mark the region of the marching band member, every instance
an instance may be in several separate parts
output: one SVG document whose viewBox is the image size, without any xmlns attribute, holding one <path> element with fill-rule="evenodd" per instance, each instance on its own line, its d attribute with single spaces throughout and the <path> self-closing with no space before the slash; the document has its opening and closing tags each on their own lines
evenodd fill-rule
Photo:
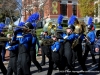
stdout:
<svg viewBox="0 0 100 75">
<path fill-rule="evenodd" d="M 68 28 L 66 30 L 66 35 L 65 32 L 62 36 L 65 41 L 64 44 L 64 55 L 66 59 L 68 64 L 67 64 L 69 69 L 71 70 L 69 71 L 73 71 L 74 69 L 74 68 L 72 64 L 72 51 L 71 47 L 72 43 L 73 42 L 75 38 L 75 34 L 73 33 L 75 28 L 73 25 L 72 25 L 68 26 Z"/>
<path fill-rule="evenodd" d="M 26 22 L 28 22 L 28 24 L 27 24 L 28 26 L 30 25 L 30 26 L 34 26 L 32 28 L 34 28 L 34 30 L 32 30 L 31 34 L 33 35 L 31 40 L 32 40 L 32 44 L 30 44 L 29 48 L 30 48 L 30 57 L 31 57 L 31 60 L 36 66 L 38 68 L 38 72 L 41 72 L 42 71 L 42 68 L 36 59 L 36 44 L 38 44 L 38 47 L 39 47 L 39 43 L 38 43 L 38 40 L 35 34 L 35 32 L 33 31 L 36 30 L 36 26 L 37 24 L 36 24 L 36 21 L 38 21 L 39 18 L 39 13 L 38 12 L 33 13 L 32 15 L 30 15 Z M 30 22 L 31 24 L 29 24 Z M 29 25 L 28 24 L 29 24 Z"/>
<path fill-rule="evenodd" d="M 99 57 L 98 66 L 97 70 L 99 70 L 100 72 L 100 31 L 99 29 L 96 33 L 97 38 L 95 46 L 95 52 L 98 52 L 99 53 Z"/>
<path fill-rule="evenodd" d="M 87 71 L 87 69 L 85 65 L 85 63 L 83 63 L 82 56 L 82 42 L 84 38 L 85 35 L 83 33 L 84 30 L 82 30 L 82 25 L 79 24 L 78 20 L 76 20 L 75 25 L 75 31 L 74 32 L 77 40 L 78 39 L 79 40 L 78 44 L 73 48 L 73 50 L 77 58 L 79 63 L 81 66 L 83 70 L 83 71 Z M 75 56 L 74 55 L 74 57 L 75 57 Z M 75 60 L 74 59 L 74 61 L 75 61 Z"/>
<path fill-rule="evenodd" d="M 48 75 L 51 75 L 52 73 L 53 69 L 53 65 L 55 62 L 55 66 L 56 64 L 58 68 L 60 64 L 59 63 L 59 54 L 60 44 L 57 40 L 57 37 L 56 36 L 52 36 L 52 38 L 54 42 L 51 46 L 51 51 L 52 63 L 51 67 L 52 66 L 50 69 L 51 71 L 51 74 Z"/>
<path fill-rule="evenodd" d="M 86 42 L 86 48 L 83 58 L 83 59 L 85 63 L 88 55 L 89 50 L 90 51 L 92 58 L 93 64 L 97 63 L 96 62 L 95 55 L 94 57 L 93 47 L 95 40 L 96 37 L 94 31 L 92 31 L 92 25 L 89 25 L 88 28 L 88 32 L 85 38 Z"/>
<path fill-rule="evenodd" d="M 22 33 L 22 29 L 18 28 L 16 28 L 14 32 L 14 34 L 13 38 L 10 37 L 12 36 L 8 36 L 9 39 L 12 39 L 12 40 L 6 43 L 6 47 L 5 48 L 10 51 L 10 58 L 8 66 L 7 75 L 13 75 L 13 71 L 15 75 L 17 75 L 17 64 L 18 50 L 18 46 L 19 42 L 16 40 L 19 39 L 21 37 Z M 17 25 L 21 27 L 24 25 L 24 22 L 21 22 Z"/>
<path fill-rule="evenodd" d="M 58 30 L 62 30 L 63 28 L 61 24 L 63 20 L 64 16 L 63 18 L 63 15 L 60 14 L 58 17 L 57 21 L 58 25 L 57 28 Z M 63 39 L 59 39 L 59 41 L 61 45 L 61 47 L 59 51 L 61 59 L 60 57 L 60 60 L 62 60 L 63 52 L 63 44 L 62 46 L 63 42 L 61 40 Z M 55 63 L 53 67 L 56 71 L 57 68 L 57 65 Z"/>
<path fill-rule="evenodd" d="M 6 55 L 5 44 L 2 50 L 2 61 L 5 61 L 5 53 Z M 2 33 L 2 37 L 6 37 L 4 33 L 5 32 L 0 32 Z"/>
<path fill-rule="evenodd" d="M 33 29 L 33 27 L 31 23 L 27 22 L 26 22 L 24 27 L 23 30 L 24 36 L 23 34 L 19 36 L 21 37 L 19 38 L 18 39 L 19 42 L 18 47 L 18 54 L 17 67 L 17 75 L 31 75 L 30 70 L 31 61 L 30 56 L 30 50 L 32 43 L 32 36 L 30 32 L 32 31 L 29 29 Z"/>
<path fill-rule="evenodd" d="M 74 32 L 75 26 L 72 24 L 74 24 L 76 17 L 77 16 L 72 15 L 69 20 L 68 22 L 68 26 L 66 30 L 66 34 L 64 33 L 63 32 L 62 37 L 64 40 L 64 55 L 67 62 L 68 68 L 71 72 L 72 70 L 73 72 L 74 68 L 72 64 L 73 52 L 71 47 L 72 45 L 73 40 L 74 42 L 75 36 Z"/>
<path fill-rule="evenodd" d="M 52 38 L 54 42 L 51 46 L 51 51 L 52 63 L 51 61 L 52 66 L 51 64 L 52 67 L 50 68 L 51 72 L 51 73 L 48 74 L 51 75 L 53 70 L 53 64 L 55 63 L 59 69 L 59 71 L 63 69 L 61 67 L 62 65 L 60 63 L 60 56 L 59 52 L 60 48 L 60 42 L 58 40 L 57 36 L 53 36 Z M 60 75 L 66 75 L 64 73 L 60 73 Z"/>
<path fill-rule="evenodd" d="M 44 66 L 45 64 L 45 55 L 48 57 L 49 52 L 48 54 L 49 50 L 47 45 L 43 45 L 41 46 L 42 50 L 42 57 L 41 66 Z M 47 30 L 45 33 L 44 31 L 43 37 L 42 35 L 43 39 L 50 39 L 51 37 L 50 35 L 49 37 Z"/>
<path fill-rule="evenodd" d="M 62 70 L 64 71 L 65 70 L 65 66 L 66 62 L 63 61 L 65 61 L 64 52 L 64 40 L 62 38 L 58 38 L 59 44 L 60 42 L 60 47 L 59 51 L 60 59 L 59 57 L 60 61 L 60 65 L 62 66 L 61 69 Z"/>
<path fill-rule="evenodd" d="M 6 45 L 5 49 L 9 50 L 10 52 L 10 58 L 7 71 L 7 75 L 13 75 L 13 71 L 15 75 L 17 75 L 17 57 L 18 53 L 17 50 L 18 52 L 18 47 L 17 46 L 19 45 L 15 44 L 11 44 L 10 40 L 9 42 L 6 43 Z M 10 39 L 12 38 L 10 37 L 9 37 Z M 14 41 L 13 38 L 12 41 Z"/>
<path fill-rule="evenodd" d="M 41 65 L 45 65 L 45 56 L 46 54 L 46 58 L 47 56 L 49 60 L 49 67 L 47 73 L 47 75 L 51 75 L 52 71 L 51 68 L 52 70 L 52 64 L 51 51 L 50 45 L 42 44 L 41 46 L 42 50 L 42 54 L 43 52 L 42 57 L 43 55 Z M 43 39 L 51 39 L 51 36 L 48 35 L 48 32 L 44 32 Z"/>
<path fill-rule="evenodd" d="M 39 48 L 40 48 L 40 47 L 37 36 L 36 35 L 36 31 L 34 30 L 32 34 L 33 38 L 32 39 L 32 45 L 30 51 L 31 61 L 35 64 L 38 69 L 38 72 L 41 72 L 42 70 L 42 68 L 39 63 L 36 59 L 36 44 L 37 44 Z"/>
<path fill-rule="evenodd" d="M 0 42 L 0 50 L 1 48 L 0 53 L 0 68 L 3 74 L 4 75 L 8 74 L 7 73 L 6 67 L 4 65 L 2 61 L 2 59 L 1 52 L 4 45 L 3 44 L 2 46 L 3 42 Z M 2 37 L 2 32 L 3 28 L 5 25 L 1 23 L 0 24 L 0 37 Z"/>
</svg>

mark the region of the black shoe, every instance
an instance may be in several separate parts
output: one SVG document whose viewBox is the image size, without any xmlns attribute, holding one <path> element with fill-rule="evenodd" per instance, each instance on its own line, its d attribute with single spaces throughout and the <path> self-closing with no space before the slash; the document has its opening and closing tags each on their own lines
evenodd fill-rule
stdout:
<svg viewBox="0 0 100 75">
<path fill-rule="evenodd" d="M 64 73 L 59 73 L 59 75 L 67 75 Z"/>
<path fill-rule="evenodd" d="M 57 70 L 57 66 L 53 66 L 53 70 Z"/>
<path fill-rule="evenodd" d="M 92 65 L 95 65 L 96 63 L 97 62 L 93 62 Z"/>
<path fill-rule="evenodd" d="M 57 68 L 53 68 L 53 70 L 57 70 Z"/>
<path fill-rule="evenodd" d="M 97 67 L 96 70 L 99 71 L 100 71 L 100 67 Z"/>
<path fill-rule="evenodd" d="M 39 65 L 44 66 L 46 64 L 41 64 Z"/>
<path fill-rule="evenodd" d="M 42 72 L 42 69 L 40 69 L 39 68 L 38 73 Z"/>
<path fill-rule="evenodd" d="M 67 75 L 80 75 L 77 73 L 70 73 Z"/>
</svg>

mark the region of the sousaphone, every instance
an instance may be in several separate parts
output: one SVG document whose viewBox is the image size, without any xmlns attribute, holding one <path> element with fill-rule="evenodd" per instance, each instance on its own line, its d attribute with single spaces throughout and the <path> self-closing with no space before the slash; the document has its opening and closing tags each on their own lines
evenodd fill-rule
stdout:
<svg viewBox="0 0 100 75">
<path fill-rule="evenodd" d="M 43 30 L 44 31 L 49 31 L 50 33 L 54 33 L 57 28 L 57 24 L 53 23 L 54 22 L 50 20 L 44 25 Z"/>
</svg>

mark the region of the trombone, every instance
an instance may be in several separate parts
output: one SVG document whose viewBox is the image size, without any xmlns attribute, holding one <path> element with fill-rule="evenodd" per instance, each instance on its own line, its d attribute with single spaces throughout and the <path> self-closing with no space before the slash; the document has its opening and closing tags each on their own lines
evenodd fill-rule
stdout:
<svg viewBox="0 0 100 75">
<path fill-rule="evenodd" d="M 5 32 L 8 30 L 12 30 L 11 31 L 15 29 L 13 28 L 18 28 L 30 30 L 34 30 L 32 29 L 26 28 L 26 27 L 14 26 L 8 26 L 2 29 L 4 33 Z M 1 30 L 1 29 L 0 28 L 0 30 Z"/>
</svg>

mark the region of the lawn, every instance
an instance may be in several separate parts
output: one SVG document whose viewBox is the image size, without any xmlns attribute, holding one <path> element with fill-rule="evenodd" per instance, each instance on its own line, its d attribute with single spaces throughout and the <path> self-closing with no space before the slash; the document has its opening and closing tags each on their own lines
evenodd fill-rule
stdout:
<svg viewBox="0 0 100 75">
<path fill-rule="evenodd" d="M 98 23 L 96 26 L 97 29 L 100 29 L 100 25 Z"/>
</svg>

